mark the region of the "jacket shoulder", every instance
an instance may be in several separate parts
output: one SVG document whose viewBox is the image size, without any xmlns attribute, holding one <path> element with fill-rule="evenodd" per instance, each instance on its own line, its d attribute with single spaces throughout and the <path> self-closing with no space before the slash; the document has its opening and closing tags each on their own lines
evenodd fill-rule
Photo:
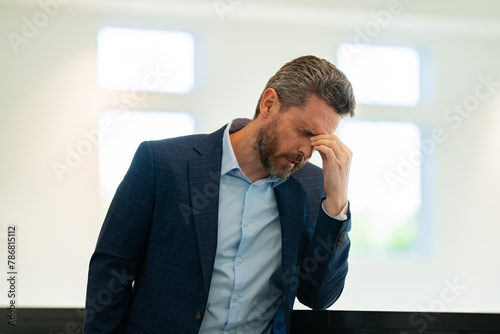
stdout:
<svg viewBox="0 0 500 334">
<path fill-rule="evenodd" d="M 198 134 L 169 138 L 161 140 L 151 141 L 148 142 L 151 146 L 152 151 L 155 158 L 161 160 L 166 158 L 169 159 L 175 158 L 177 160 L 189 159 L 192 157 L 215 151 L 221 151 L 222 143 L 222 139 L 225 127 L 225 126 L 215 132 L 208 134 Z"/>
<path fill-rule="evenodd" d="M 192 155 L 194 151 L 193 149 L 195 145 L 199 142 L 204 140 L 209 134 L 196 134 L 194 135 L 190 135 L 159 140 L 148 141 L 154 154 L 165 155 L 174 155 L 180 158 L 185 156 L 187 157 Z"/>
</svg>

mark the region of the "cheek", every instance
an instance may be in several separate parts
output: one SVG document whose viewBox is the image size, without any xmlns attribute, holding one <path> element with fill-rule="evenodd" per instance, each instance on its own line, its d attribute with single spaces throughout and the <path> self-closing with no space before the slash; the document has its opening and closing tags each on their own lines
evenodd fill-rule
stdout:
<svg viewBox="0 0 500 334">
<path fill-rule="evenodd" d="M 278 142 L 278 152 L 283 153 L 291 153 L 296 152 L 301 144 L 301 142 L 304 138 L 303 134 L 295 130 L 295 127 L 289 124 L 285 123 L 277 122 L 276 126 L 269 128 L 275 138 Z"/>
<path fill-rule="evenodd" d="M 292 135 L 288 135 L 286 136 L 282 136 L 280 139 L 280 150 L 283 152 L 292 153 L 296 153 L 298 150 L 301 144 L 301 139 L 303 139 L 302 136 Z"/>
</svg>

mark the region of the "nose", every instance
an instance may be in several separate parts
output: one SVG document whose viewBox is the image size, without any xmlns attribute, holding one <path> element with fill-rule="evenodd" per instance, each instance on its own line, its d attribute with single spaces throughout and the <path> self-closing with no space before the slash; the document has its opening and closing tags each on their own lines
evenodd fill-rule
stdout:
<svg viewBox="0 0 500 334">
<path fill-rule="evenodd" d="M 307 160 L 311 158 L 313 152 L 313 148 L 309 139 L 310 138 L 306 138 L 301 144 L 299 151 L 304 157 Z"/>
</svg>

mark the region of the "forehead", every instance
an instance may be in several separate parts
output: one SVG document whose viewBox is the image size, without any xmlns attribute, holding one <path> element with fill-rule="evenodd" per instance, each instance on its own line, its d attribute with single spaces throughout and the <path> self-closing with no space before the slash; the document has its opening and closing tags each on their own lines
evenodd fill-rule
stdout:
<svg viewBox="0 0 500 334">
<path fill-rule="evenodd" d="M 315 95 L 312 95 L 309 99 L 307 104 L 303 108 L 295 107 L 289 108 L 284 114 L 288 114 L 297 127 L 299 127 L 303 130 L 310 132 L 315 135 L 322 134 L 333 134 L 340 123 L 341 117 L 335 110 Z"/>
</svg>

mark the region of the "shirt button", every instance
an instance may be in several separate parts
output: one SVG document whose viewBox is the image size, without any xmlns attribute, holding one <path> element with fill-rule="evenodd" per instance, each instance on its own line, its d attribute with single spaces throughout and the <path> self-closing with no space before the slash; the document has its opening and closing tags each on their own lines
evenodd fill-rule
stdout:
<svg viewBox="0 0 500 334">
<path fill-rule="evenodd" d="M 244 262 L 243 261 L 242 257 L 241 259 L 240 257 L 238 261 L 240 262 L 238 263 L 240 263 Z"/>
<path fill-rule="evenodd" d="M 237 300 L 238 302 L 239 297 L 237 294 L 235 297 L 236 302 Z"/>
<path fill-rule="evenodd" d="M 203 317 L 201 312 L 197 312 L 195 316 L 195 320 L 198 322 L 202 320 Z"/>
<path fill-rule="evenodd" d="M 248 222 L 246 220 L 244 224 L 246 226 L 248 226 Z"/>
</svg>

